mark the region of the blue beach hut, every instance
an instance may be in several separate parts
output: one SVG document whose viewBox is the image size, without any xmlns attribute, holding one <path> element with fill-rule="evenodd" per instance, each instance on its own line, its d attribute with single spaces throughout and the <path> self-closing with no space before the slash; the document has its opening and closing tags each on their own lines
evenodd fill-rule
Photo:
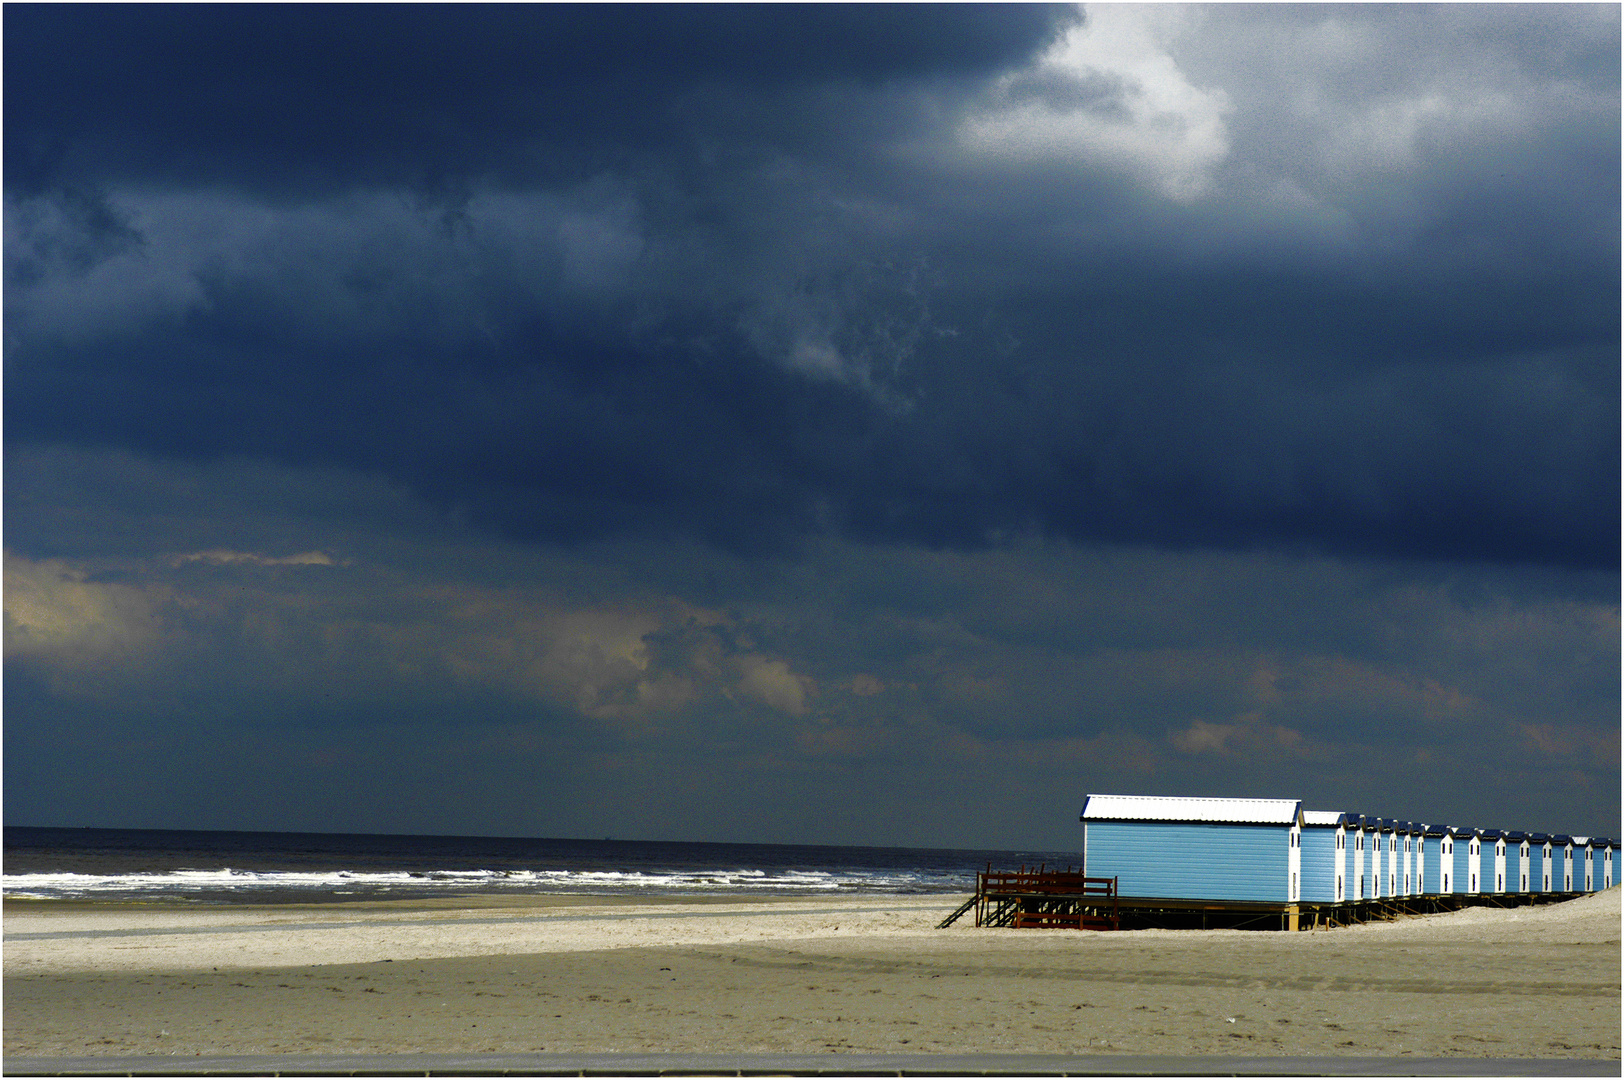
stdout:
<svg viewBox="0 0 1624 1080">
<path fill-rule="evenodd" d="M 1509 893 L 1523 893 L 1528 891 L 1529 861 L 1529 851 L 1528 834 L 1519 830 L 1508 830 L 1503 834 L 1505 843 L 1505 891 Z"/>
<path fill-rule="evenodd" d="M 1117 878 L 1119 895 L 1134 898 L 1199 899 L 1288 903 L 1301 899 L 1303 813 L 1300 800 L 1197 798 L 1089 794 L 1079 819 L 1084 823 L 1083 850 L 1087 875 Z"/>
<path fill-rule="evenodd" d="M 1347 899 L 1346 858 L 1344 825 L 1348 815 L 1342 812 L 1322 811 L 1304 811 L 1303 815 L 1300 898 L 1305 901 L 1341 903 Z"/>
<path fill-rule="evenodd" d="M 1614 879 L 1614 853 L 1618 846 L 1618 841 L 1608 838 L 1601 838 L 1593 841 L 1594 848 L 1601 861 L 1599 869 L 1600 889 L 1607 889 L 1612 887 Z"/>
<path fill-rule="evenodd" d="M 1566 892 L 1573 892 L 1573 838 L 1565 833 L 1552 836 L 1553 891 Z"/>
<path fill-rule="evenodd" d="M 1381 858 L 1381 896 L 1391 898 L 1398 896 L 1399 871 L 1398 866 L 1398 827 L 1400 823 L 1395 819 L 1382 819 L 1380 823 L 1380 833 L 1378 839 Z"/>
<path fill-rule="evenodd" d="M 1371 887 L 1368 896 L 1372 899 L 1378 899 L 1386 895 L 1385 853 L 1387 842 L 1383 818 L 1374 818 L 1369 820 L 1368 831 L 1369 849 L 1368 853 L 1370 858 L 1369 873 Z"/>
<path fill-rule="evenodd" d="M 1409 896 L 1419 894 L 1419 885 L 1418 838 L 1420 834 L 1420 827 L 1418 823 L 1402 821 L 1398 830 L 1402 861 L 1400 875 L 1400 895 Z"/>
<path fill-rule="evenodd" d="M 1535 832 L 1529 834 L 1531 848 L 1530 855 L 1530 892 L 1538 893 L 1551 891 L 1552 866 L 1552 849 L 1550 834 Z"/>
<path fill-rule="evenodd" d="M 1392 896 L 1399 897 L 1406 895 L 1406 880 L 1408 865 L 1406 850 L 1409 823 L 1402 820 L 1394 820 L 1390 851 L 1392 858 L 1392 868 L 1389 876 L 1392 884 Z"/>
<path fill-rule="evenodd" d="M 1453 861 L 1446 851 L 1450 835 L 1444 826 L 1427 824 L 1423 826 L 1420 840 L 1422 849 L 1421 893 L 1429 895 L 1436 895 L 1450 891 L 1448 881 Z"/>
<path fill-rule="evenodd" d="M 1480 893 L 1495 894 L 1505 892 L 1506 851 L 1503 833 L 1497 829 L 1485 829 L 1480 832 L 1480 866 L 1481 870 Z"/>
<path fill-rule="evenodd" d="M 1479 891 L 1480 848 L 1478 832 L 1475 828 L 1466 827 L 1456 829 L 1457 880 L 1455 892 L 1475 896 Z"/>
<path fill-rule="evenodd" d="M 1364 899 L 1377 899 L 1381 893 L 1381 855 L 1382 843 L 1379 818 L 1366 816 L 1363 831 L 1365 866 L 1364 874 L 1365 884 Z"/>
<path fill-rule="evenodd" d="M 1574 884 L 1576 890 L 1587 892 L 1594 891 L 1594 877 L 1592 872 L 1593 838 L 1581 836 L 1573 837 L 1575 856 Z"/>
<path fill-rule="evenodd" d="M 1350 887 L 1352 900 L 1364 900 L 1371 898 L 1371 889 L 1368 864 L 1370 842 L 1366 825 L 1367 820 L 1363 815 L 1349 814 L 1346 829 L 1348 836 L 1347 843 L 1351 861 Z"/>
</svg>

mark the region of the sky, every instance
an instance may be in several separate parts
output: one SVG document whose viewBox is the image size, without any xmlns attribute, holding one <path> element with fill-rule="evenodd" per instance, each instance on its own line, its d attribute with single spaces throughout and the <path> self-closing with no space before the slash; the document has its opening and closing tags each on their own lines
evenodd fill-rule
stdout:
<svg viewBox="0 0 1624 1080">
<path fill-rule="evenodd" d="M 5 5 L 4 18 L 4 816 L 13 825 L 291 830 L 1076 850 L 1087 793 L 1295 798 L 1319 808 L 1446 824 L 1619 836 L 1620 820 L 1620 10 L 1617 5 L 817 6 Z"/>
</svg>

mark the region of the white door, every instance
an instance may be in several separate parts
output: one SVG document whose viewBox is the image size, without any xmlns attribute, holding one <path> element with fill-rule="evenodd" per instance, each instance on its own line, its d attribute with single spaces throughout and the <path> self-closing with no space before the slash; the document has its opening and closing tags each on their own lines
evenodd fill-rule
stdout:
<svg viewBox="0 0 1624 1080">
<path fill-rule="evenodd" d="M 1300 845 L 1301 833 L 1297 825 L 1293 825 L 1288 836 L 1288 868 L 1289 872 L 1288 897 L 1289 902 L 1295 902 L 1299 899 L 1300 889 L 1301 851 Z"/>
</svg>

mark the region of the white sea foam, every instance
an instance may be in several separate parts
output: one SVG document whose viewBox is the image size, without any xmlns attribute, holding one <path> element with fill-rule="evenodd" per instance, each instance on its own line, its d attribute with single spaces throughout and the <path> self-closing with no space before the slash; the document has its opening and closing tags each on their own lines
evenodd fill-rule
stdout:
<svg viewBox="0 0 1624 1080">
<path fill-rule="evenodd" d="M 466 891 L 489 892 L 524 891 L 542 892 L 815 893 L 838 891 L 866 893 L 914 892 L 958 884 L 915 872 L 862 870 L 840 871 L 802 870 L 763 871 L 759 869 L 618 871 L 596 870 L 443 870 L 414 872 L 346 871 L 251 871 L 226 868 L 108 875 L 65 873 L 6 874 L 0 881 L 0 892 L 11 898 L 62 899 L 138 896 L 250 895 L 277 892 L 342 895 Z"/>
</svg>

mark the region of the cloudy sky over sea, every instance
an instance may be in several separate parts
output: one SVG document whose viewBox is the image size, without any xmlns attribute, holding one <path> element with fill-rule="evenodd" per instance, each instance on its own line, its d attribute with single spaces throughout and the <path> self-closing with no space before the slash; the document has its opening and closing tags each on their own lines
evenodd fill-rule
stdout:
<svg viewBox="0 0 1624 1080">
<path fill-rule="evenodd" d="M 4 10 L 5 812 L 7 823 L 1072 848 L 1086 792 L 1301 797 L 1310 806 L 1456 824 L 1620 833 L 1620 8 L 1537 4 L 1205 7 L 6 6 Z"/>
</svg>

